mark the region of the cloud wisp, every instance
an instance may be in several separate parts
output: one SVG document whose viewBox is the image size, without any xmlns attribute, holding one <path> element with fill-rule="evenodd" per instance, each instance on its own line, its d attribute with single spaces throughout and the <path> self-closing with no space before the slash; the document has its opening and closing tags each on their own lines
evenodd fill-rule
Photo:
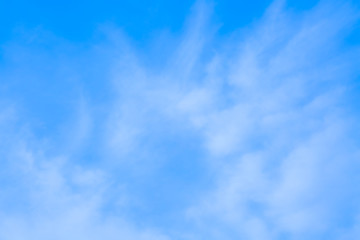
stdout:
<svg viewBox="0 0 360 240">
<path fill-rule="evenodd" d="M 164 45 L 166 61 L 148 61 L 158 55 L 152 51 L 147 55 L 134 47 L 124 33 L 115 27 L 105 26 L 101 29 L 106 40 L 91 41 L 86 47 L 73 44 L 40 30 L 3 46 L 4 55 L 0 73 L 3 77 L 0 104 L 1 158 L 0 239 L 141 239 L 246 239 L 255 240 L 278 239 L 356 239 L 359 235 L 359 191 L 354 184 L 359 181 L 359 112 L 354 101 L 358 98 L 359 60 L 359 45 L 346 43 L 358 19 L 358 12 L 347 4 L 322 3 L 307 12 L 292 12 L 279 2 L 272 4 L 261 19 L 251 24 L 248 28 L 228 36 L 217 36 L 217 25 L 211 22 L 212 6 L 199 1 L 195 6 L 182 36 L 177 39 L 159 39 L 157 45 Z"/>
</svg>

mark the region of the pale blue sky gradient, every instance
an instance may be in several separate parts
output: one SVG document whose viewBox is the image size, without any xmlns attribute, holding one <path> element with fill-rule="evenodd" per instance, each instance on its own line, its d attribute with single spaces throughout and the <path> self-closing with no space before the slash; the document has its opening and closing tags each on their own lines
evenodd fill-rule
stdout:
<svg viewBox="0 0 360 240">
<path fill-rule="evenodd" d="M 355 240 L 360 238 L 360 158 L 360 21 L 360 4 L 356 1 L 182 1 L 176 4 L 168 1 L 64 1 L 56 3 L 45 1 L 17 1 L 0 1 L 0 240 L 99 240 L 268 240 Z"/>
</svg>

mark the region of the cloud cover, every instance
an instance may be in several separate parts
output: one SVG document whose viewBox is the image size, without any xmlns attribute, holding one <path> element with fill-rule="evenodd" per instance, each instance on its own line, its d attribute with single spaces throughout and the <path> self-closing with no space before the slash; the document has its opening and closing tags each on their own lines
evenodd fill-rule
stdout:
<svg viewBox="0 0 360 240">
<path fill-rule="evenodd" d="M 145 53 L 136 48 L 121 30 L 112 26 L 102 26 L 98 37 L 86 46 L 79 46 L 40 30 L 23 33 L 22 37 L 3 46 L 0 123 L 1 131 L 1 156 L 0 239 L 147 239 L 357 239 L 359 235 L 359 191 L 355 184 L 359 179 L 359 112 L 355 103 L 359 98 L 359 43 L 349 44 L 349 36 L 358 22 L 359 12 L 349 4 L 323 2 L 309 11 L 293 12 L 279 2 L 272 4 L 261 19 L 229 36 L 217 36 L 217 26 L 211 21 L 212 5 L 198 2 L 187 22 L 183 35 L 177 39 L 164 37 L 155 40 L 154 50 Z"/>
</svg>

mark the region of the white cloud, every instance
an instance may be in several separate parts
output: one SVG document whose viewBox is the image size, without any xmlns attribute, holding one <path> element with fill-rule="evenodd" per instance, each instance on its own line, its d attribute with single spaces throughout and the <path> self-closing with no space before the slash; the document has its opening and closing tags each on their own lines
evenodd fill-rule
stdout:
<svg viewBox="0 0 360 240">
<path fill-rule="evenodd" d="M 110 81 L 109 99 L 91 106 L 93 94 L 81 94 L 74 120 L 64 125 L 65 147 L 55 141 L 48 143 L 36 137 L 29 129 L 19 130 L 15 126 L 9 130 L 11 113 L 0 114 L 0 131 L 10 138 L 0 145 L 6 169 L 3 179 L 15 182 L 3 185 L 19 189 L 5 189 L 1 197 L 0 238 L 5 239 L 140 239 L 248 239 L 252 240 L 279 239 L 334 239 L 349 236 L 354 240 L 358 234 L 356 222 L 348 219 L 355 218 L 360 193 L 350 185 L 358 181 L 359 154 L 355 132 L 357 115 L 347 97 L 357 70 L 349 63 L 350 53 L 342 46 L 345 33 L 356 17 L 349 7 L 340 7 L 330 4 L 321 4 L 313 10 L 299 14 L 291 13 L 277 3 L 270 8 L 262 19 L 246 31 L 223 42 L 215 37 L 212 25 L 208 22 L 211 12 L 209 6 L 199 2 L 177 49 L 167 53 L 168 62 L 162 71 L 153 71 L 151 64 L 146 65 L 125 37 L 115 29 L 107 29 L 110 40 L 82 54 L 90 56 L 89 65 L 97 65 L 99 55 L 109 63 L 102 71 L 107 72 L 100 81 Z M 144 182 L 153 177 L 165 182 L 171 179 L 157 173 L 164 162 L 188 160 L 183 157 L 168 157 L 166 140 L 182 135 L 198 136 L 202 142 L 195 148 L 203 153 L 204 170 L 198 174 L 211 175 L 210 183 L 193 196 L 188 207 L 177 211 L 180 220 L 169 229 L 138 226 L 126 216 L 125 210 L 134 206 L 136 201 L 147 202 L 130 190 L 149 192 L 119 174 L 132 172 Z M 84 159 L 93 153 L 95 160 L 77 159 L 84 150 Z M 112 201 L 120 201 L 122 205 L 114 210 Z M 58 144 L 61 151 L 51 150 Z M 184 230 L 181 224 L 192 226 Z M 68 66 L 59 59 L 60 65 Z M 74 72 L 83 70 L 74 67 Z M 75 61 L 69 55 L 70 63 Z"/>
<path fill-rule="evenodd" d="M 140 229 L 122 219 L 122 217 L 110 214 L 104 214 L 104 209 L 111 186 L 111 181 L 105 172 L 100 169 L 87 169 L 77 165 L 66 156 L 54 157 L 48 156 L 43 149 L 37 150 L 31 149 L 26 139 L 11 142 L 9 148 L 2 152 L 2 161 L 6 167 L 6 176 L 4 173 L 2 180 L 3 187 L 1 196 L 0 227 L 0 238 L 5 240 L 42 239 L 97 239 L 101 238 L 112 239 L 140 239 L 144 240 L 159 239 L 170 239 L 165 236 L 150 229 Z M 11 181 L 8 185 L 5 181 Z"/>
<path fill-rule="evenodd" d="M 349 174 L 347 170 L 358 167 L 357 159 L 360 152 L 351 146 L 352 142 L 353 117 L 340 106 L 344 100 L 353 69 L 348 64 L 351 58 L 339 49 L 343 32 L 355 18 L 349 8 L 320 5 L 313 10 L 300 16 L 293 16 L 275 5 L 257 27 L 250 32 L 236 54 L 228 55 L 217 64 L 231 63 L 221 81 L 230 85 L 228 90 L 220 94 L 230 95 L 231 103 L 221 108 L 215 104 L 212 111 L 203 117 L 205 121 L 201 126 L 206 144 L 216 163 L 218 174 L 218 183 L 216 188 L 208 193 L 200 203 L 189 209 L 189 218 L 197 219 L 200 227 L 215 225 L 216 230 L 226 234 L 212 239 L 221 239 L 229 232 L 247 239 L 272 239 L 286 236 L 290 239 L 317 239 L 325 236 L 329 239 L 337 239 L 336 232 L 343 227 L 344 216 L 351 218 L 351 212 L 343 213 L 343 207 L 350 195 L 358 199 L 358 194 L 349 184 L 358 180 L 357 174 Z M 190 116 L 198 116 L 193 111 L 189 111 Z"/>
</svg>

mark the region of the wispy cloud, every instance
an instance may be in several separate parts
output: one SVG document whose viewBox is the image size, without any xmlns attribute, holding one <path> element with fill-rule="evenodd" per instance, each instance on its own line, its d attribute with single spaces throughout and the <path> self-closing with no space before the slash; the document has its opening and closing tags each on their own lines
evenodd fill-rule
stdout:
<svg viewBox="0 0 360 240">
<path fill-rule="evenodd" d="M 212 5 L 200 2 L 195 4 L 182 36 L 177 39 L 159 39 L 160 44 L 177 46 L 174 50 L 165 46 L 161 54 L 167 61 L 158 67 L 157 53 L 142 54 L 121 31 L 114 27 L 103 26 L 100 35 L 85 46 L 70 43 L 39 30 L 4 46 L 4 63 L 0 69 L 3 76 L 0 119 L 2 165 L 0 205 L 0 238 L 5 239 L 193 239 L 357 239 L 360 191 L 353 186 L 359 179 L 358 121 L 360 116 L 353 99 L 358 98 L 356 87 L 359 74 L 359 49 L 356 44 L 346 45 L 347 37 L 358 20 L 358 13 L 348 4 L 322 3 L 307 12 L 291 12 L 280 1 L 271 5 L 262 18 L 247 28 L 230 36 L 217 36 L 217 26 L 211 20 Z"/>
</svg>

